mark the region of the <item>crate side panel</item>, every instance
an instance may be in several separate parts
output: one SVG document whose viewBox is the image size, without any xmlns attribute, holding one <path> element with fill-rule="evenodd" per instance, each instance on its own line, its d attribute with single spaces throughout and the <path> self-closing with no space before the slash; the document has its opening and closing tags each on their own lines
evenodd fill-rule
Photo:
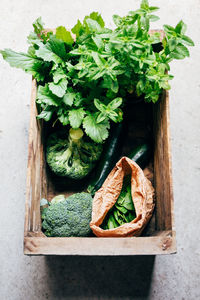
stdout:
<svg viewBox="0 0 200 300">
<path fill-rule="evenodd" d="M 37 109 L 35 103 L 37 88 L 36 82 L 34 79 L 32 82 L 31 105 L 31 112 L 30 121 L 29 136 L 28 155 L 27 178 L 26 197 L 25 220 L 25 236 L 30 232 L 36 232 L 40 231 L 41 227 L 40 208 L 40 201 L 41 197 L 45 197 L 46 193 L 46 186 L 45 188 L 46 178 L 44 164 L 43 148 L 42 137 L 42 122 L 36 119 Z"/>
<path fill-rule="evenodd" d="M 139 237 L 117 238 L 72 238 L 54 238 L 32 237 L 25 237 L 24 252 L 27 255 L 96 255 L 110 255 L 114 256 L 125 255 L 148 255 L 167 254 L 176 253 L 175 238 L 174 234 L 169 231 L 167 231 L 157 236 L 147 237 Z"/>
<path fill-rule="evenodd" d="M 163 92 L 162 99 L 155 105 L 154 114 L 154 135 L 155 139 L 154 160 L 154 178 L 156 198 L 156 230 L 169 230 L 174 229 L 173 222 L 173 188 L 172 183 L 171 160 L 170 138 L 169 125 L 169 96 L 168 92 Z"/>
</svg>

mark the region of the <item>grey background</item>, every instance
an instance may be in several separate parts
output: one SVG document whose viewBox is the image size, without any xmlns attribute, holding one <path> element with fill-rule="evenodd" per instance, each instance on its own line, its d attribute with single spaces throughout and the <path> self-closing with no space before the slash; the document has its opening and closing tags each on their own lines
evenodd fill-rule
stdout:
<svg viewBox="0 0 200 300">
<path fill-rule="evenodd" d="M 187 300 L 200 299 L 200 280 L 199 276 L 200 264 L 200 241 L 199 237 L 200 215 L 199 195 L 200 191 L 200 88 L 200 0 L 180 1 L 158 1 L 152 0 L 150 4 L 160 6 L 160 13 L 161 21 L 157 22 L 157 29 L 164 23 L 174 25 L 182 18 L 188 25 L 188 35 L 195 41 L 196 47 L 191 49 L 191 57 L 183 61 L 177 61 L 171 64 L 171 73 L 176 76 L 171 83 L 172 87 L 170 94 L 170 112 L 175 208 L 175 221 L 176 225 L 178 254 L 169 256 L 143 257 L 24 257 L 23 252 L 23 233 L 27 154 L 30 100 L 31 77 L 20 70 L 12 68 L 0 58 L 0 203 L 0 300 L 87 299 L 152 299 Z M 0 49 L 7 48 L 23 51 L 27 50 L 26 37 L 31 29 L 32 22 L 41 15 L 47 26 L 52 28 L 61 25 L 72 27 L 78 18 L 82 19 L 85 15 L 94 10 L 101 12 L 108 27 L 112 24 L 111 16 L 115 13 L 122 15 L 139 6 L 140 0 L 71 0 L 36 0 L 32 1 L 20 0 L 0 0 Z"/>
</svg>

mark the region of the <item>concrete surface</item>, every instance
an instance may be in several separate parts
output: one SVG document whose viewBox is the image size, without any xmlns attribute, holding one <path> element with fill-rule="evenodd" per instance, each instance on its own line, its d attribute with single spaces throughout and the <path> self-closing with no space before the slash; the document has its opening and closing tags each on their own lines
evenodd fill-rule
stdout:
<svg viewBox="0 0 200 300">
<path fill-rule="evenodd" d="M 170 94 L 173 168 L 175 206 L 175 217 L 177 236 L 178 253 L 172 256 L 144 257 L 42 257 L 23 257 L 23 230 L 28 136 L 31 77 L 20 70 L 12 68 L 0 58 L 0 80 L 1 84 L 0 93 L 0 159 L 0 276 L 0 300 L 84 299 L 114 300 L 123 299 L 189 300 L 200 299 L 200 249 L 199 231 L 200 223 L 200 207 L 199 203 L 200 185 L 200 80 L 200 4 L 200 0 L 158 1 L 151 0 L 152 5 L 157 5 L 161 7 L 159 14 L 161 18 L 156 27 L 166 23 L 174 25 L 182 18 L 188 25 L 188 35 L 192 37 L 196 45 L 191 51 L 191 58 L 183 61 L 177 61 L 172 64 L 172 72 L 175 76 Z M 140 0 L 81 0 L 66 1 L 38 0 L 31 1 L 19 0 L 0 0 L 0 49 L 7 48 L 23 51 L 27 48 L 26 37 L 30 30 L 32 23 L 40 14 L 48 27 L 55 27 L 59 25 L 65 25 L 71 27 L 77 19 L 94 10 L 101 12 L 109 27 L 111 23 L 111 17 L 115 12 L 121 15 L 139 6 Z"/>
</svg>

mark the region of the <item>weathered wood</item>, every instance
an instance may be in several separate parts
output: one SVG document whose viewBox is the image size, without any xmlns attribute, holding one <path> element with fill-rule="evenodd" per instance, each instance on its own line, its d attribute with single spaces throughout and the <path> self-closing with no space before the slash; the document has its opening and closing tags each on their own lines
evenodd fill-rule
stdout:
<svg viewBox="0 0 200 300">
<path fill-rule="evenodd" d="M 57 238 L 29 237 L 25 237 L 24 244 L 24 253 L 28 255 L 93 255 L 97 256 L 102 255 L 110 255 L 114 256 L 125 255 L 146 255 L 167 254 L 176 253 L 175 238 L 174 233 L 167 231 L 163 232 L 157 236 L 147 237 L 140 237 L 118 238 L 73 238 L 74 237 L 66 238 Z"/>
<path fill-rule="evenodd" d="M 173 189 L 172 182 L 171 151 L 170 147 L 169 116 L 169 96 L 168 92 L 164 92 L 162 98 L 159 102 L 155 104 L 154 111 L 154 137 L 155 141 L 154 156 L 154 178 L 156 198 L 156 230 L 169 230 L 174 229 L 173 208 Z"/>
<path fill-rule="evenodd" d="M 47 192 L 46 185 L 46 179 L 43 148 L 42 135 L 42 122 L 36 119 L 37 113 L 37 109 L 35 103 L 37 88 L 36 81 L 33 79 L 32 84 L 31 100 L 30 123 L 29 133 L 28 154 L 27 177 L 26 205 L 25 210 L 25 235 L 27 235 L 29 231 L 34 231 L 38 232 L 41 228 L 40 205 L 40 201 L 41 197 L 45 197 Z"/>
</svg>

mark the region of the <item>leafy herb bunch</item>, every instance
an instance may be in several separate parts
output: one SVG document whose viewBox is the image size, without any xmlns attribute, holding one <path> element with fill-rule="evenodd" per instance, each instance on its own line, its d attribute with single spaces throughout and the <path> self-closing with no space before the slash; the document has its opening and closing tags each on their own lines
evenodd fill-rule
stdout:
<svg viewBox="0 0 200 300">
<path fill-rule="evenodd" d="M 158 7 L 149 6 L 148 0 L 142 0 L 139 10 L 131 11 L 124 18 L 114 14 L 113 19 L 116 26 L 114 30 L 106 28 L 103 20 L 99 13 L 94 12 L 84 18 L 82 24 L 79 19 L 77 23 L 69 32 L 62 26 L 58 27 L 55 32 L 51 31 L 46 32 L 40 17 L 33 25 L 34 30 L 28 37 L 29 48 L 27 54 L 15 52 L 9 49 L 0 51 L 4 58 L 12 66 L 20 68 L 33 75 L 38 82 L 37 102 L 40 111 L 38 118 L 49 122 L 53 115 L 65 126 L 69 124 L 72 128 L 78 128 L 82 126 L 89 137 L 97 143 L 101 143 L 107 138 L 109 133 L 110 121 L 121 122 L 123 117 L 122 107 L 131 93 L 133 97 L 143 96 L 146 102 L 157 102 L 163 89 L 170 89 L 169 81 L 174 77 L 168 74 L 170 68 L 169 63 L 174 59 L 182 59 L 190 55 L 186 46 L 194 46 L 193 42 L 186 34 L 186 24 L 181 20 L 175 27 L 164 25 L 165 36 L 162 42 L 162 49 L 158 52 L 154 51 L 155 45 L 161 41 L 160 33 L 156 32 L 149 35 L 150 23 L 160 19 L 152 13 L 158 10 Z M 75 40 L 72 36 L 71 32 L 75 35 Z"/>
</svg>

